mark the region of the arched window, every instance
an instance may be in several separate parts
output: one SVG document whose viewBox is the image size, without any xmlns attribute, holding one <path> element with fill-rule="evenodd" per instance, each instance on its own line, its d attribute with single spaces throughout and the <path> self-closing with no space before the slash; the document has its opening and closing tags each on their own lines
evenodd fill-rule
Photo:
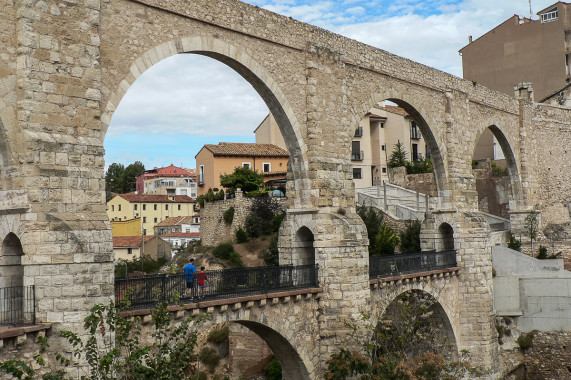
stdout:
<svg viewBox="0 0 571 380">
<path fill-rule="evenodd" d="M 8 287 L 23 286 L 23 268 L 21 264 L 21 258 L 23 254 L 22 246 L 19 238 L 13 233 L 9 233 L 3 241 L 0 256 L 0 272 L 0 287 Z"/>
<path fill-rule="evenodd" d="M 454 242 L 454 232 L 452 227 L 448 223 L 444 223 L 439 226 L 438 233 L 438 237 L 436 247 L 436 251 L 451 251 L 455 249 Z"/>
</svg>

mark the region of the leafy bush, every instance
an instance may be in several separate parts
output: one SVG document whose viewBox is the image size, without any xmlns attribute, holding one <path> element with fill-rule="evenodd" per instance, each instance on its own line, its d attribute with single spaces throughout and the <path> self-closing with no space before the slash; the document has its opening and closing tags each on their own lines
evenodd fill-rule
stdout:
<svg viewBox="0 0 571 380">
<path fill-rule="evenodd" d="M 198 356 L 200 361 L 205 364 L 209 367 L 210 371 L 213 371 L 216 366 L 219 363 L 220 359 L 219 355 L 218 355 L 217 351 L 209 347 L 204 347 L 200 352 Z"/>
<path fill-rule="evenodd" d="M 432 162 L 430 158 L 422 158 L 412 161 L 406 161 L 405 165 L 407 170 L 407 174 L 411 174 L 432 173 L 433 171 L 433 167 Z"/>
<path fill-rule="evenodd" d="M 251 191 L 245 193 L 246 197 L 251 198 L 260 198 L 267 197 L 269 193 L 269 190 L 266 188 L 261 188 L 259 189 L 258 189 Z"/>
<path fill-rule="evenodd" d="M 254 239 L 260 237 L 263 231 L 263 222 L 261 218 L 257 215 L 252 212 L 246 217 L 245 224 L 245 230 L 249 238 Z"/>
<path fill-rule="evenodd" d="M 264 371 L 268 380 L 281 380 L 282 378 L 282 369 L 281 364 L 275 356 L 265 369 Z"/>
<path fill-rule="evenodd" d="M 531 347 L 533 342 L 533 336 L 535 332 L 535 331 L 528 332 L 530 333 L 520 335 L 517 339 L 517 342 L 521 349 L 526 349 Z"/>
<path fill-rule="evenodd" d="M 266 196 L 264 197 L 260 197 L 255 199 L 252 203 L 251 209 L 250 213 L 255 215 L 259 218 L 261 226 L 261 234 L 267 234 L 271 233 L 274 229 L 274 217 L 278 214 L 280 207 L 276 200 L 271 197 Z"/>
<path fill-rule="evenodd" d="M 267 249 L 262 250 L 261 254 L 263 259 L 266 264 L 271 266 L 278 265 L 279 263 L 278 239 L 278 235 L 274 235 L 271 239 L 269 245 Z"/>
<path fill-rule="evenodd" d="M 236 235 L 235 233 L 237 243 L 241 244 L 247 242 L 248 240 L 248 236 L 245 230 L 241 227 L 237 230 L 236 231 Z"/>
<path fill-rule="evenodd" d="M 224 190 L 217 191 L 213 191 L 211 188 L 207 193 L 199 196 L 196 199 L 202 209 L 204 206 L 205 201 L 210 202 L 211 202 L 224 199 Z"/>
<path fill-rule="evenodd" d="M 219 344 L 227 340 L 228 340 L 229 334 L 229 329 L 227 326 L 221 329 L 212 331 L 208 336 L 207 339 L 208 342 L 216 344 Z"/>
<path fill-rule="evenodd" d="M 395 230 L 394 230 L 384 223 L 380 228 L 375 238 L 375 251 L 372 255 L 394 254 L 395 248 L 399 244 L 400 240 Z"/>
<path fill-rule="evenodd" d="M 548 255 L 547 254 L 547 247 L 540 245 L 539 250 L 539 252 L 537 258 L 540 259 L 547 259 Z"/>
<path fill-rule="evenodd" d="M 223 242 L 218 245 L 213 249 L 212 254 L 217 258 L 225 260 L 229 260 L 231 256 L 232 253 L 234 253 L 234 248 L 232 243 L 230 242 Z"/>
<path fill-rule="evenodd" d="M 226 210 L 223 214 L 224 222 L 225 220 L 226 224 L 232 224 L 233 218 L 234 218 L 235 208 L 232 206 Z"/>
<path fill-rule="evenodd" d="M 379 229 L 382 224 L 384 219 L 383 214 L 379 213 L 375 208 L 365 206 L 357 207 L 357 213 L 363 221 L 367 230 L 367 234 L 369 241 L 369 253 L 372 255 L 376 250 L 376 234 L 378 233 Z"/>
<path fill-rule="evenodd" d="M 239 188 L 245 193 L 253 191 L 258 189 L 258 187 L 262 184 L 264 179 L 262 175 L 253 170 L 248 167 L 235 167 L 233 174 L 225 174 L 220 176 L 220 182 L 221 186 L 229 189 L 233 193 Z"/>
<path fill-rule="evenodd" d="M 507 247 L 513 250 L 520 251 L 521 253 L 521 241 L 516 239 L 514 235 L 510 233 L 509 241 Z"/>
<path fill-rule="evenodd" d="M 401 253 L 413 253 L 421 251 L 420 236 L 420 232 L 421 226 L 418 221 L 413 221 L 408 225 L 406 229 L 399 234 L 400 238 Z"/>
<path fill-rule="evenodd" d="M 281 211 L 283 212 L 276 214 L 273 218 L 272 222 L 273 228 L 273 232 L 278 232 L 282 222 L 286 215 L 285 211 Z"/>
<path fill-rule="evenodd" d="M 232 268 L 243 268 L 244 266 L 241 256 L 237 253 L 235 252 L 231 252 L 228 260 Z"/>
<path fill-rule="evenodd" d="M 499 167 L 495 162 L 491 162 L 491 166 L 492 176 L 504 176 L 508 175 L 508 171 L 506 167 L 505 169 Z"/>
</svg>

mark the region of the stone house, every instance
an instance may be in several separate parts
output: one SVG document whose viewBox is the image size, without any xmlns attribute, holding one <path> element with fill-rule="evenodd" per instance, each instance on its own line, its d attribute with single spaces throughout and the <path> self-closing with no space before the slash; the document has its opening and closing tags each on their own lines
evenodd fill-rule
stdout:
<svg viewBox="0 0 571 380">
<path fill-rule="evenodd" d="M 122 260 L 131 261 L 142 256 L 149 256 L 154 259 L 164 258 L 171 259 L 171 246 L 169 242 L 163 239 L 153 235 L 149 236 L 144 236 L 144 244 L 142 244 L 143 240 L 143 236 L 121 236 L 113 237 L 113 249 L 115 256 L 115 261 Z"/>
<path fill-rule="evenodd" d="M 231 174 L 236 167 L 248 167 L 253 170 L 258 172 L 264 176 L 264 182 L 286 178 L 289 155 L 285 149 L 273 144 L 241 143 L 228 143 L 222 142 L 216 145 L 212 144 L 206 144 L 195 157 L 196 159 L 196 167 L 198 171 L 198 196 L 207 193 L 209 189 L 220 188 L 220 175 Z"/>
</svg>

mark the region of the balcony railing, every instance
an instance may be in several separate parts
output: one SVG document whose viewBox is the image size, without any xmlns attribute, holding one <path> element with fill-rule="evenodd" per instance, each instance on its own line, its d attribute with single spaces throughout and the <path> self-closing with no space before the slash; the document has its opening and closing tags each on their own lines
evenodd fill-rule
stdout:
<svg viewBox="0 0 571 380">
<path fill-rule="evenodd" d="M 16 287 L 0 288 L 0 326 L 14 326 L 26 324 L 35 324 L 36 320 L 35 307 L 35 288 L 32 284 L 31 286 L 20 286 Z"/>
<path fill-rule="evenodd" d="M 363 128 L 361 127 L 357 127 L 359 128 L 356 128 L 355 132 L 354 137 L 362 137 L 363 135 Z"/>
<path fill-rule="evenodd" d="M 115 297 L 117 306 L 124 300 L 128 290 L 132 289 L 128 310 L 152 308 L 159 301 L 167 301 L 173 304 L 176 295 L 180 296 L 180 301 L 184 303 L 193 302 L 197 300 L 208 300 L 232 298 L 292 290 L 318 287 L 318 265 L 312 265 L 296 266 L 288 265 L 209 271 L 205 272 L 206 277 L 202 293 L 199 287 L 198 273 L 194 275 L 191 288 L 187 290 L 187 282 L 184 274 L 146 276 L 142 277 L 116 278 L 115 283 Z"/>
<path fill-rule="evenodd" d="M 362 151 L 360 152 L 352 153 L 351 160 L 354 161 L 363 161 L 364 159 L 364 151 Z"/>
<path fill-rule="evenodd" d="M 370 256 L 369 261 L 369 266 L 370 278 L 379 278 L 396 276 L 406 274 L 415 273 L 454 267 L 457 265 L 456 258 L 456 251 L 436 252 L 432 251 L 419 253 L 388 255 Z"/>
<path fill-rule="evenodd" d="M 205 183 L 204 175 L 200 174 L 198 180 L 198 184 L 199 186 L 203 186 Z"/>
</svg>

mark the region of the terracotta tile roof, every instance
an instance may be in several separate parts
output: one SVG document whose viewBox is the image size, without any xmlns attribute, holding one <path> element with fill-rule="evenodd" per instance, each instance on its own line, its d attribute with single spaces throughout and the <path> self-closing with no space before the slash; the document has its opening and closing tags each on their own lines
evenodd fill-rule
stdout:
<svg viewBox="0 0 571 380">
<path fill-rule="evenodd" d="M 190 216 L 180 216 L 178 217 L 169 217 L 157 224 L 155 224 L 155 227 L 160 226 L 173 226 L 183 224 L 192 224 L 192 217 Z"/>
<path fill-rule="evenodd" d="M 387 105 L 382 108 L 384 109 L 388 112 L 389 112 L 403 116 L 409 116 L 409 114 L 402 108 L 394 106 Z"/>
<path fill-rule="evenodd" d="M 195 203 L 196 200 L 185 195 L 170 196 L 170 195 L 144 194 L 138 194 L 134 192 L 129 193 L 121 194 L 117 195 L 130 202 L 156 203 Z"/>
<path fill-rule="evenodd" d="M 170 166 L 157 169 L 157 173 L 160 175 L 167 176 L 176 176 L 185 175 L 190 176 L 191 174 L 190 172 L 182 168 L 174 166 L 172 163 Z"/>
<path fill-rule="evenodd" d="M 287 175 L 287 171 L 274 171 L 270 172 L 267 172 L 261 173 L 264 177 L 275 176 L 283 175 Z"/>
<path fill-rule="evenodd" d="M 228 143 L 222 142 L 216 145 L 210 143 L 203 146 L 210 151 L 216 156 L 226 156 L 267 157 L 289 157 L 288 152 L 284 149 L 272 144 L 241 143 Z"/>
<path fill-rule="evenodd" d="M 141 245 L 142 237 L 140 236 L 119 236 L 117 237 L 113 237 L 113 247 L 140 247 Z M 147 242 L 152 239 L 156 237 L 157 236 L 151 235 L 147 235 L 149 236 L 145 236 L 145 242 Z"/>
<path fill-rule="evenodd" d="M 164 234 L 166 235 L 161 235 L 161 238 L 170 237 L 200 237 L 200 233 L 198 232 L 174 232 L 176 233 Z"/>
</svg>

